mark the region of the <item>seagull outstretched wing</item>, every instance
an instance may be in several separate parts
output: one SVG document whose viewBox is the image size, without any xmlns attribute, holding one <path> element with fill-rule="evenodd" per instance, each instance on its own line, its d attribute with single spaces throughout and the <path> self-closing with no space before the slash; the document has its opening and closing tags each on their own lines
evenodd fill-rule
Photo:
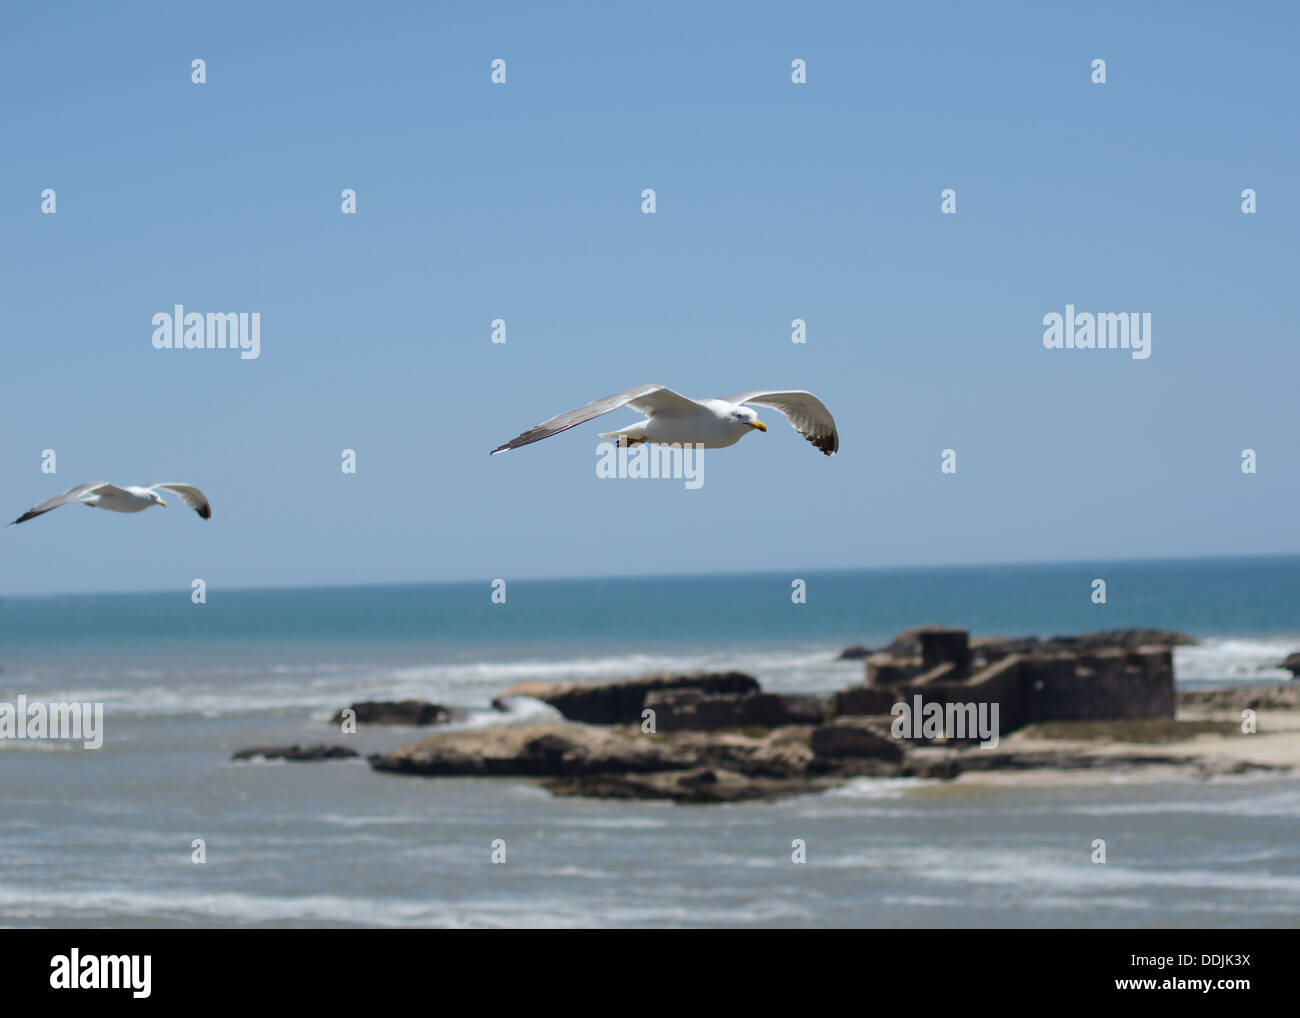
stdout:
<svg viewBox="0 0 1300 1018">
<path fill-rule="evenodd" d="M 153 489 L 165 489 L 176 493 L 186 505 L 195 510 L 202 519 L 206 520 L 211 517 L 211 510 L 209 501 L 202 491 L 193 485 L 174 482 L 164 482 L 148 486 Z"/>
<path fill-rule="evenodd" d="M 123 490 L 108 482 L 97 481 L 78 485 L 33 507 L 23 514 L 8 526 L 14 526 L 66 504 L 77 500 L 86 494 L 100 494 L 111 493 L 128 494 Z"/>
<path fill-rule="evenodd" d="M 793 427 L 810 442 L 828 456 L 836 454 L 839 446 L 837 430 L 831 413 L 815 395 L 803 390 L 759 390 L 740 393 L 727 398 L 729 402 L 740 404 L 751 403 L 775 409 L 785 415 Z"/>
<path fill-rule="evenodd" d="M 700 404 L 662 385 L 650 384 L 636 387 L 596 400 L 581 407 L 559 414 L 524 432 L 510 441 L 492 450 L 492 454 L 530 444 L 557 434 L 624 406 L 628 406 L 650 417 L 674 416 L 685 417 L 708 412 Z"/>
</svg>

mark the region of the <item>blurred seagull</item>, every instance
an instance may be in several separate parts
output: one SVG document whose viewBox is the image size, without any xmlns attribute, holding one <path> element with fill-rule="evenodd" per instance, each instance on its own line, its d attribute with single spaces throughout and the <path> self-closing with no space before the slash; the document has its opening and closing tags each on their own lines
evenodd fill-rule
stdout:
<svg viewBox="0 0 1300 1018">
<path fill-rule="evenodd" d="M 76 486 L 33 507 L 8 526 L 13 526 L 72 502 L 122 513 L 140 512 L 154 505 L 167 505 L 155 489 L 162 489 L 176 493 L 186 505 L 194 509 L 203 520 L 211 517 L 210 503 L 201 490 L 191 485 L 171 482 L 155 484 L 145 487 L 119 487 L 108 482 L 97 481 Z"/>
<path fill-rule="evenodd" d="M 795 429 L 826 455 L 834 455 L 839 448 L 835 423 L 827 407 L 814 395 L 804 390 L 759 390 L 740 393 L 724 399 L 693 400 L 661 385 L 649 384 L 625 390 L 556 416 L 532 428 L 493 450 L 492 454 L 534 443 L 625 406 L 646 415 L 646 419 L 614 432 L 599 434 L 601 438 L 616 439 L 630 447 L 645 443 L 671 445 L 697 445 L 706 448 L 723 448 L 734 444 L 753 430 L 766 431 L 767 427 L 747 404 L 769 407 L 783 413 Z"/>
</svg>

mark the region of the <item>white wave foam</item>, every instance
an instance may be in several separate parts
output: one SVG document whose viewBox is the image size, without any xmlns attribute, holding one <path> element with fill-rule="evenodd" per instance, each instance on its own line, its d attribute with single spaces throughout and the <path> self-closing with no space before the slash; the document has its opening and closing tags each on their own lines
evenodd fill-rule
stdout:
<svg viewBox="0 0 1300 1018">
<path fill-rule="evenodd" d="M 425 699 L 471 709 L 486 707 L 486 701 L 521 680 L 589 682 L 616 681 L 660 672 L 681 673 L 702 670 L 736 670 L 755 675 L 767 690 L 824 694 L 862 681 L 861 662 L 838 660 L 837 651 L 805 646 L 763 650 L 742 647 L 674 654 L 635 653 L 505 661 L 461 661 L 412 666 L 371 663 L 268 664 L 262 667 L 222 666 L 198 673 L 188 668 L 162 672 L 134 668 L 117 673 L 101 670 L 3 676 L 5 688 L 21 680 L 23 688 L 0 693 L 0 699 L 38 690 L 49 700 L 104 702 L 109 712 L 140 715 L 222 717 L 255 714 L 326 717 L 348 703 L 365 699 L 384 700 Z M 1287 654 L 1300 648 L 1300 637 L 1234 638 L 1211 638 L 1199 645 L 1174 649 L 1175 674 L 1179 681 L 1286 681 L 1291 674 L 1279 665 Z M 482 717 L 476 723 L 500 723 L 500 718 Z"/>
<path fill-rule="evenodd" d="M 877 800 L 886 799 L 890 800 L 899 799 L 912 790 L 942 783 L 935 779 L 907 778 L 880 778 L 862 777 L 855 779 L 844 785 L 830 789 L 821 794 L 826 798 L 844 798 Z"/>
<path fill-rule="evenodd" d="M 331 813 L 319 815 L 316 819 L 323 822 L 348 827 L 360 827 L 374 825 L 413 824 L 427 824 L 429 817 L 412 814 L 359 815 L 348 815 Z"/>
<path fill-rule="evenodd" d="M 0 886 L 0 921 L 39 924 L 129 919 L 163 923 L 206 925 L 214 922 L 234 925 L 275 924 L 299 925 L 320 924 L 392 927 L 418 926 L 511 928 L 516 927 L 545 928 L 658 924 L 710 926 L 785 923 L 811 918 L 810 910 L 789 902 L 744 906 L 704 906 L 698 898 L 689 904 L 665 905 L 649 902 L 603 902 L 595 908 L 587 896 L 446 901 L 418 901 L 320 895 L 267 896 L 241 892 L 203 893 L 178 889 L 143 891 L 113 889 L 55 890 Z M 553 874 L 582 877 L 593 874 L 556 870 Z"/>
<path fill-rule="evenodd" d="M 270 665 L 264 668 L 224 667 L 196 674 L 186 670 L 159 673 L 130 670 L 118 674 L 97 670 L 47 677 L 35 676 L 13 695 L 38 689 L 50 700 L 104 702 L 108 713 L 176 716 L 193 715 L 207 718 L 270 713 L 328 718 L 343 705 L 359 700 L 425 699 L 466 708 L 479 707 L 514 683 L 526 680 L 593 682 L 634 678 L 653 673 L 707 670 L 741 670 L 755 675 L 767 689 L 827 692 L 860 679 L 860 662 L 839 662 L 833 652 L 798 649 L 775 652 L 718 652 L 672 655 L 632 654 L 500 662 L 481 661 L 398 667 L 369 664 Z M 483 715 L 476 723 L 501 724 L 502 718 Z M 542 710 L 539 706 L 517 708 L 519 712 Z"/>
<path fill-rule="evenodd" d="M 1281 667 L 1281 662 L 1289 654 L 1300 648 L 1300 637 L 1271 637 L 1267 638 L 1229 638 L 1207 639 L 1198 645 L 1174 648 L 1175 676 L 1180 681 L 1287 680 L 1293 678 L 1289 671 Z"/>
</svg>

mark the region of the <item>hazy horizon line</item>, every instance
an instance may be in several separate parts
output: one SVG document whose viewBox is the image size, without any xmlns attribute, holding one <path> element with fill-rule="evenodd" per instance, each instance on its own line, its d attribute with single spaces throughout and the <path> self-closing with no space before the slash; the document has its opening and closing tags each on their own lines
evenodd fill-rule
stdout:
<svg viewBox="0 0 1300 1018">
<path fill-rule="evenodd" d="M 1147 558 L 1035 560 L 915 565 L 822 567 L 795 570 L 776 568 L 756 570 L 720 570 L 693 572 L 652 572 L 629 574 L 586 574 L 553 576 L 518 576 L 506 579 L 511 583 L 570 583 L 651 580 L 686 580 L 712 577 L 723 578 L 785 575 L 816 575 L 858 573 L 898 573 L 1041 567 L 1138 565 L 1146 563 L 1200 563 L 1300 559 L 1300 551 L 1257 554 L 1228 554 L 1181 556 L 1158 556 Z M 490 584 L 495 577 L 481 577 L 429 580 L 333 582 L 301 585 L 288 584 L 219 588 L 228 593 L 264 593 L 298 591 L 321 591 L 366 588 L 450 587 Z M 170 595 L 188 587 L 144 590 L 59 591 L 41 594 L 23 593 L 0 593 L 0 600 L 35 600 L 64 597 L 147 596 Z"/>
</svg>

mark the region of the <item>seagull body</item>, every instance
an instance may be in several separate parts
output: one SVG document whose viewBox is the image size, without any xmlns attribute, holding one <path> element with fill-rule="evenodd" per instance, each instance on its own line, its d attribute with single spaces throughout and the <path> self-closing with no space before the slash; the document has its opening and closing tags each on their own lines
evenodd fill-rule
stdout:
<svg viewBox="0 0 1300 1018">
<path fill-rule="evenodd" d="M 647 415 L 646 419 L 619 430 L 599 435 L 603 438 L 611 438 L 632 447 L 644 443 L 667 445 L 694 445 L 706 448 L 729 447 L 751 432 L 768 430 L 748 403 L 773 408 L 786 415 L 793 427 L 829 457 L 838 450 L 838 436 L 832 415 L 816 396 L 803 390 L 759 390 L 741 393 L 724 399 L 692 400 L 661 385 L 637 386 L 551 418 L 493 450 L 493 454 L 537 442 L 624 406 Z"/>
<path fill-rule="evenodd" d="M 92 482 L 76 486 L 33 507 L 13 522 L 10 527 L 72 502 L 122 513 L 133 513 L 142 511 L 154 505 L 167 505 L 155 488 L 174 492 L 203 519 L 210 519 L 211 511 L 207 498 L 198 488 L 191 485 L 172 482 L 159 483 L 145 487 L 130 486 L 120 487 L 107 482 Z"/>
</svg>

